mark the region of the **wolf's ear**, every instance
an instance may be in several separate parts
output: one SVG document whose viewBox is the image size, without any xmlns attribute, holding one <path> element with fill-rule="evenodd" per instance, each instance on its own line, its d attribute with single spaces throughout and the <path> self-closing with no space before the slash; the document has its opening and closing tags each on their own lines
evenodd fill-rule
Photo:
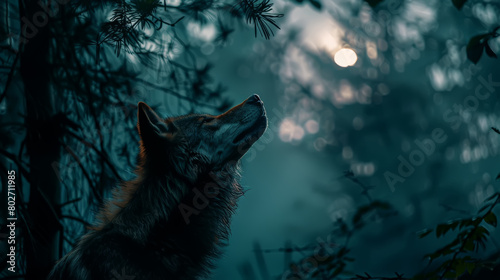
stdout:
<svg viewBox="0 0 500 280">
<path fill-rule="evenodd" d="M 168 136 L 171 136 L 171 132 L 170 132 L 168 127 L 165 123 L 147 104 L 143 102 L 139 102 L 138 105 L 138 124 L 137 124 L 140 136 L 142 140 L 147 142 L 152 141 L 158 140 L 163 138 L 168 139 Z"/>
</svg>

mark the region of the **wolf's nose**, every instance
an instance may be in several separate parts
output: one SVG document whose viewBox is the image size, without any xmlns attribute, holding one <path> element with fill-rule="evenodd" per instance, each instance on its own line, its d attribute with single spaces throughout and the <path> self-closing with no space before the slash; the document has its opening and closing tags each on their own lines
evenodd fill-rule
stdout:
<svg viewBox="0 0 500 280">
<path fill-rule="evenodd" d="M 260 99 L 259 95 L 255 94 L 253 95 L 249 98 L 248 97 L 247 103 L 252 104 L 263 104 L 262 100 Z"/>
</svg>

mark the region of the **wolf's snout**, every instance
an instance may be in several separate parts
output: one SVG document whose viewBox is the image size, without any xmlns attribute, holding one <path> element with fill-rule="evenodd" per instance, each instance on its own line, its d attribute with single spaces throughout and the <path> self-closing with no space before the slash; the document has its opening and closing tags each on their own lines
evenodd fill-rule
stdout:
<svg viewBox="0 0 500 280">
<path fill-rule="evenodd" d="M 236 116 L 238 116 L 238 126 L 233 130 L 234 134 L 232 144 L 238 146 L 239 152 L 244 152 L 256 141 L 260 138 L 266 129 L 267 125 L 267 118 L 263 103 L 258 94 L 254 94 L 248 98 L 241 104 L 232 109 L 237 110 Z"/>
<path fill-rule="evenodd" d="M 248 104 L 263 105 L 263 101 L 260 99 L 259 95 L 255 94 L 253 95 L 247 99 L 246 103 Z"/>
</svg>

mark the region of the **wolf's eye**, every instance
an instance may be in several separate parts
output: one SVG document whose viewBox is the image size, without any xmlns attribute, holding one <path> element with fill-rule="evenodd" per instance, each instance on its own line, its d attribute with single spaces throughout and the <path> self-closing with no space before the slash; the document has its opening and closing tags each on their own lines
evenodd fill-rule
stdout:
<svg viewBox="0 0 500 280">
<path fill-rule="evenodd" d="M 171 122 L 167 124 L 168 130 L 168 132 L 173 133 L 177 131 L 177 127 Z"/>
</svg>

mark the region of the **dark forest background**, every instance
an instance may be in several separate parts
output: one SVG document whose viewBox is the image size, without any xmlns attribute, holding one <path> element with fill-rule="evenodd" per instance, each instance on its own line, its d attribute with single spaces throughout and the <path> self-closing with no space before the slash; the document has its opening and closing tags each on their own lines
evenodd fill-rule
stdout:
<svg viewBox="0 0 500 280">
<path fill-rule="evenodd" d="M 243 185 L 249 189 L 232 221 L 232 238 L 213 275 L 213 279 L 496 279 L 500 277 L 500 241 L 496 225 L 500 196 L 498 187 L 500 128 L 499 108 L 500 72 L 497 56 L 500 50 L 500 1 L 451 0 L 443 1 L 282 0 L 196 1 L 179 0 L 21 1 L 7 0 L 0 4 L 0 161 L 1 194 L 0 223 L 0 279 L 43 279 L 57 259 L 69 251 L 93 221 L 95 212 L 119 181 L 132 179 L 139 139 L 135 128 L 137 103 L 144 100 L 165 117 L 193 112 L 220 113 L 256 92 L 263 98 L 269 118 L 269 129 L 243 159 Z M 16 274 L 8 271 L 7 255 L 8 170 L 16 170 Z M 338 52 L 350 48 L 357 56 L 354 65 L 341 67 L 353 57 Z"/>
</svg>

